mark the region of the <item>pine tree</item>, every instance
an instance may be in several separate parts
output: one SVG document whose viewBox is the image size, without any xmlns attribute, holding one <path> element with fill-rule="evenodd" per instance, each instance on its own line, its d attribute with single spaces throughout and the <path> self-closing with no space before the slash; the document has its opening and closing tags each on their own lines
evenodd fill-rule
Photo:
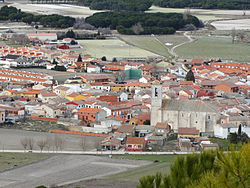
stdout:
<svg viewBox="0 0 250 188">
<path fill-rule="evenodd" d="M 193 81 L 195 84 L 195 79 L 194 74 L 191 69 L 187 74 L 185 78 L 187 82 L 188 81 Z"/>
<path fill-rule="evenodd" d="M 77 61 L 78 62 L 82 62 L 82 58 L 80 54 L 79 55 Z"/>
</svg>

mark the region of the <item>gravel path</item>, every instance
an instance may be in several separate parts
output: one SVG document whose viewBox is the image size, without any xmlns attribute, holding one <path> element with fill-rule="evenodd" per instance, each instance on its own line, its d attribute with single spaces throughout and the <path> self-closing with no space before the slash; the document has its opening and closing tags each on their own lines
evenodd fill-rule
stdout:
<svg viewBox="0 0 250 188">
<path fill-rule="evenodd" d="M 141 167 L 139 166 L 150 164 L 150 162 L 144 161 L 139 161 L 115 159 L 111 159 L 107 157 L 102 157 L 83 155 L 60 155 L 49 158 L 50 159 L 33 164 L 1 173 L 0 174 L 0 187 L 11 188 L 33 188 L 40 185 L 50 186 L 55 185 L 65 185 L 89 179 L 98 178 L 108 175 L 121 172 L 132 168 Z"/>
</svg>

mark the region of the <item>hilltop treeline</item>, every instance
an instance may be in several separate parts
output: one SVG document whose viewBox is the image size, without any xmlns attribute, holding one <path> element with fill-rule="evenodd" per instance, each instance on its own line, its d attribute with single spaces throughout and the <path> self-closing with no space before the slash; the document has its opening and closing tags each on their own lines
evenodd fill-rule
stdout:
<svg viewBox="0 0 250 188">
<path fill-rule="evenodd" d="M 74 18 L 67 16 L 63 16 L 55 14 L 49 15 L 34 15 L 30 13 L 26 13 L 21 11 L 21 10 L 14 7 L 3 6 L 0 10 L 0 20 L 4 20 L 17 21 L 17 22 L 21 21 L 28 24 L 34 23 L 43 25 L 45 27 L 65 28 L 71 27 L 73 26 L 75 22 L 75 18 Z"/>
<path fill-rule="evenodd" d="M 213 9 L 250 9 L 250 1 L 248 0 L 79 0 L 79 2 L 86 6 L 90 7 L 91 9 L 102 10 L 115 10 L 120 11 L 118 10 L 135 11 L 143 11 L 148 10 L 151 6 L 153 4 L 157 6 L 163 7 L 178 8 L 192 7 L 196 8 Z"/>
<path fill-rule="evenodd" d="M 118 32 L 122 34 L 171 34 L 175 33 L 175 31 L 184 27 L 188 24 L 192 24 L 197 27 L 201 26 L 200 25 L 200 21 L 196 17 L 189 15 L 184 19 L 183 14 L 175 13 L 153 13 L 131 12 L 102 12 L 100 13 L 96 13 L 92 16 L 86 18 L 86 22 L 98 28 L 99 27 L 105 28 L 109 27 L 112 29 L 117 29 Z"/>
<path fill-rule="evenodd" d="M 248 0 L 153 0 L 153 4 L 161 7 L 180 8 L 191 7 L 209 9 L 250 9 L 250 1 Z"/>
<path fill-rule="evenodd" d="M 90 7 L 90 9 L 101 10 L 114 10 L 118 11 L 122 10 L 129 11 L 143 11 L 147 10 L 151 7 L 152 3 L 152 1 L 150 0 L 79 0 L 79 2 L 86 6 Z"/>
</svg>

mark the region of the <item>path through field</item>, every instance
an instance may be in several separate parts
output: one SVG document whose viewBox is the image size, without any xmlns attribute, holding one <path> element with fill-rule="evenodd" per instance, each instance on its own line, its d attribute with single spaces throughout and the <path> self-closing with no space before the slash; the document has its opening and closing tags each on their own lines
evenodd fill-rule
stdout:
<svg viewBox="0 0 250 188">
<path fill-rule="evenodd" d="M 49 186 L 56 185 L 63 185 L 72 183 L 88 179 L 98 178 L 112 174 L 118 173 L 130 169 L 146 165 L 152 163 L 147 161 L 138 161 L 122 159 L 111 159 L 107 157 L 102 157 L 83 155 L 58 155 L 44 161 L 28 165 L 23 167 L 0 173 L 0 187 L 9 188 L 28 188 L 35 187 L 41 185 Z"/>
</svg>

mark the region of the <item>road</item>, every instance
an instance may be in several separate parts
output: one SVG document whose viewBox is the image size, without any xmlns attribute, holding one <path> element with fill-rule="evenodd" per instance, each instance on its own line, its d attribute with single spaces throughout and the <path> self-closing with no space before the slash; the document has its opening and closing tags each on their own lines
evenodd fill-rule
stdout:
<svg viewBox="0 0 250 188">
<path fill-rule="evenodd" d="M 178 58 L 178 56 L 174 50 L 179 47 L 187 43 L 190 43 L 196 40 L 194 39 L 190 36 L 188 35 L 188 31 L 186 31 L 185 33 L 184 31 L 184 36 L 188 38 L 189 41 L 186 41 L 175 46 L 170 49 L 169 52 L 171 54 L 176 58 Z"/>
<path fill-rule="evenodd" d="M 103 157 L 83 155 L 58 155 L 50 158 L 44 161 L 28 165 L 23 167 L 0 173 L 0 187 L 9 188 L 33 188 L 40 185 L 50 186 L 70 184 L 76 182 L 88 179 L 98 178 L 112 174 L 118 173 L 133 168 L 139 167 L 145 165 L 149 164 L 152 162 L 144 161 L 137 161 L 122 159 L 111 159 L 107 157 Z"/>
</svg>

